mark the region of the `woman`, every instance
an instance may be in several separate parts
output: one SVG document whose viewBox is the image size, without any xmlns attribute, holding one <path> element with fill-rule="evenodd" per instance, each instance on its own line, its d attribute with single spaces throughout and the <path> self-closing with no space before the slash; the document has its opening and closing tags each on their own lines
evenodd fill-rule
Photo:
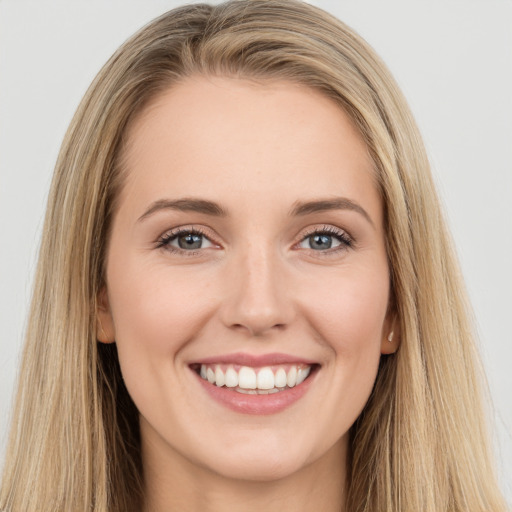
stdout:
<svg viewBox="0 0 512 512">
<path fill-rule="evenodd" d="M 156 20 L 124 45 L 98 75 L 77 112 L 63 146 L 52 185 L 0 506 L 8 510 L 202 510 L 251 509 L 386 510 L 505 510 L 494 479 L 481 412 L 480 375 L 459 276 L 439 208 L 421 141 L 403 98 L 382 63 L 357 35 L 318 9 L 297 2 L 252 1 L 177 9 Z"/>
</svg>

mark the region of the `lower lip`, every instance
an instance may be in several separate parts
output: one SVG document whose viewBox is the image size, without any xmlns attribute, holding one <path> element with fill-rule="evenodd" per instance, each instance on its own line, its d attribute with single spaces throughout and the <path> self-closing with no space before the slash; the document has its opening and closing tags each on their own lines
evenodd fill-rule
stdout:
<svg viewBox="0 0 512 512">
<path fill-rule="evenodd" d="M 213 399 L 232 410 L 239 413 L 257 415 L 267 415 L 279 413 L 289 407 L 303 397 L 308 390 L 316 373 L 316 371 L 310 375 L 307 379 L 297 386 L 273 394 L 252 395 L 236 392 L 231 388 L 223 387 L 219 387 L 203 379 L 194 371 L 195 375 L 205 390 Z"/>
</svg>

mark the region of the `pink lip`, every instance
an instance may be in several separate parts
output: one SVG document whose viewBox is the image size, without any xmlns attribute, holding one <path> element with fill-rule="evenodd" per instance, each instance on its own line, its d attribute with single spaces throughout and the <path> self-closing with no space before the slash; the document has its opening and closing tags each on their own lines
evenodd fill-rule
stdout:
<svg viewBox="0 0 512 512">
<path fill-rule="evenodd" d="M 194 364 L 230 364 L 243 366 L 258 367 L 285 364 L 299 364 L 312 365 L 316 363 L 315 361 L 305 359 L 282 353 L 274 353 L 259 355 L 253 355 L 245 353 L 232 353 L 230 354 L 220 355 L 202 359 L 194 362 Z"/>
<path fill-rule="evenodd" d="M 276 393 L 263 395 L 251 395 L 237 392 L 230 388 L 217 386 L 201 378 L 191 366 L 192 373 L 209 396 L 222 405 L 238 413 L 257 415 L 269 415 L 279 413 L 292 405 L 304 396 L 314 381 L 319 368 L 317 364 L 307 379 L 297 386 Z M 222 361 L 228 364 L 240 364 L 253 367 L 264 366 L 270 366 L 277 364 L 291 363 L 296 364 L 314 364 L 302 359 L 287 357 L 283 360 L 280 353 L 262 357 L 254 357 L 250 356 L 239 358 L 240 354 L 234 354 L 228 358 L 220 358 L 206 359 L 193 365 L 218 363 Z"/>
</svg>

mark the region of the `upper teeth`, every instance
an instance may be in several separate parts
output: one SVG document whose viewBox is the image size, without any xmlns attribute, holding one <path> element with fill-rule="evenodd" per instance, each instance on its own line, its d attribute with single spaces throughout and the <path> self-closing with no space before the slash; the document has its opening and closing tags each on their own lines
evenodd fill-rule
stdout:
<svg viewBox="0 0 512 512">
<path fill-rule="evenodd" d="M 266 367 L 262 367 L 258 369 L 246 366 L 235 367 L 232 365 L 208 365 L 202 364 L 200 368 L 200 376 L 211 383 L 219 386 L 225 386 L 231 388 L 237 388 L 238 391 L 251 390 L 272 390 L 279 391 L 287 387 L 291 388 L 303 382 L 309 374 L 311 370 L 311 366 L 307 365 L 289 365 Z"/>
</svg>

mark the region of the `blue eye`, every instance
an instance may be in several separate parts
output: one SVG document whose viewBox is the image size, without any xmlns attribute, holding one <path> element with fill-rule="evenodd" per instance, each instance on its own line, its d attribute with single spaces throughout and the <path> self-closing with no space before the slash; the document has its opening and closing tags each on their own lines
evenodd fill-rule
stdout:
<svg viewBox="0 0 512 512">
<path fill-rule="evenodd" d="M 186 252 L 211 247 L 213 246 L 212 242 L 202 233 L 196 230 L 189 229 L 180 231 L 168 233 L 161 238 L 157 247 L 162 247 L 177 251 L 184 251 Z"/>
<path fill-rule="evenodd" d="M 311 236 L 307 238 L 310 248 L 317 250 L 323 250 L 330 249 L 333 244 L 333 238 L 331 235 L 321 234 L 317 234 Z"/>
<path fill-rule="evenodd" d="M 203 244 L 203 239 L 204 239 L 203 235 L 192 233 L 187 233 L 185 234 L 176 236 L 174 240 L 171 242 L 171 246 L 175 241 L 179 248 L 187 250 L 196 249 L 202 248 Z"/>
<path fill-rule="evenodd" d="M 299 247 L 305 249 L 310 249 L 316 251 L 325 251 L 347 248 L 352 245 L 352 240 L 343 230 L 334 230 L 334 228 L 328 228 L 322 230 L 316 231 L 308 235 L 299 243 Z"/>
</svg>

